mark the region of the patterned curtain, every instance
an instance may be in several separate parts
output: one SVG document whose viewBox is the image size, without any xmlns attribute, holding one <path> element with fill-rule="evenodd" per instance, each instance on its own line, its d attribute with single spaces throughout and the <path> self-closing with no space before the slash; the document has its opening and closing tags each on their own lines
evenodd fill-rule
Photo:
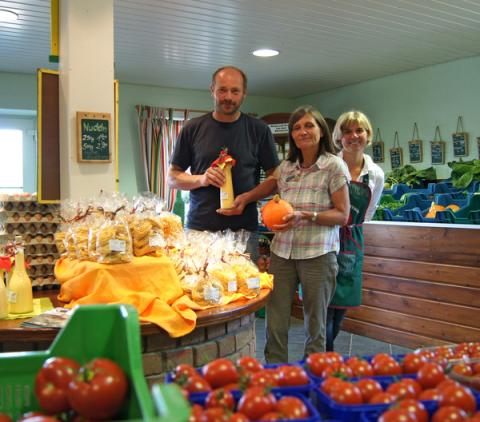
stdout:
<svg viewBox="0 0 480 422">
<path fill-rule="evenodd" d="M 171 211 L 175 202 L 176 190 L 168 188 L 167 180 L 170 159 L 173 152 L 176 139 L 188 116 L 188 111 L 184 110 L 184 120 L 173 120 L 173 109 L 166 109 L 142 105 L 137 105 L 136 108 L 138 116 L 140 149 L 146 183 L 148 191 L 156 194 L 165 200 L 167 209 Z"/>
</svg>

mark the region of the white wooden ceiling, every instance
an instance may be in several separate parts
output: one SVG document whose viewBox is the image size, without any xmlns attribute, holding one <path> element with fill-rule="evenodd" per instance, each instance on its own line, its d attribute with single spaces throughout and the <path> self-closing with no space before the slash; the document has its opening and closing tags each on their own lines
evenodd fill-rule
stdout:
<svg viewBox="0 0 480 422">
<path fill-rule="evenodd" d="M 225 64 L 237 65 L 247 72 L 249 79 L 249 93 L 292 98 L 366 80 L 480 54 L 480 0 L 169 0 L 115 0 L 115 76 L 122 82 L 195 89 L 204 89 L 208 87 L 212 71 Z M 0 22 L 0 71 L 34 73 L 37 67 L 56 68 L 48 60 L 50 49 L 50 0 L 0 0 L 0 9 L 9 9 L 18 12 L 21 18 L 15 23 Z M 252 56 L 251 51 L 261 47 L 280 49 L 281 55 L 263 60 Z"/>
</svg>

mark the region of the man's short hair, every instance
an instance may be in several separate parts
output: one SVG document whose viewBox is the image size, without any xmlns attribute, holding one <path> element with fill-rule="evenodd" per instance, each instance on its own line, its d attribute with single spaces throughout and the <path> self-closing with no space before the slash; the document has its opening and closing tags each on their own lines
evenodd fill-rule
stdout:
<svg viewBox="0 0 480 422">
<path fill-rule="evenodd" d="M 243 81 L 243 87 L 245 92 L 247 89 L 247 77 L 245 73 L 239 68 L 234 66 L 224 66 L 218 69 L 213 73 L 212 78 L 212 86 L 214 86 L 216 77 L 221 71 L 228 69 L 232 69 L 240 73 L 242 77 Z"/>
</svg>

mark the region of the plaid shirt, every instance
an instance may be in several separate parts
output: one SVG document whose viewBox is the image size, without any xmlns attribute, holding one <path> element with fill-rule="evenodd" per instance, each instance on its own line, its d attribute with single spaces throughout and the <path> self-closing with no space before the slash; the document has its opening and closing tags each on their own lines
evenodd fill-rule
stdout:
<svg viewBox="0 0 480 422">
<path fill-rule="evenodd" d="M 315 164 L 307 169 L 302 168 L 297 160 L 296 164 L 285 160 L 279 166 L 277 184 L 280 197 L 289 202 L 296 211 L 320 212 L 334 208 L 330 195 L 344 186 L 350 178 L 348 168 L 342 159 L 330 153 L 326 153 L 319 157 Z M 323 226 L 307 220 L 302 220 L 297 226 L 285 232 L 280 232 L 275 234 L 271 247 L 272 252 L 285 259 L 307 259 L 320 256 L 332 251 L 339 252 L 339 226 Z"/>
</svg>

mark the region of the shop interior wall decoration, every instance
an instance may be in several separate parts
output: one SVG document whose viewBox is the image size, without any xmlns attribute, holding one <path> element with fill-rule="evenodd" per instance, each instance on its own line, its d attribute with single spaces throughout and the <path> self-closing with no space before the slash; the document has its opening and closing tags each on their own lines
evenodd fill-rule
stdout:
<svg viewBox="0 0 480 422">
<path fill-rule="evenodd" d="M 110 113 L 77 112 L 77 138 L 78 162 L 107 163 L 111 162 L 110 133 Z"/>
<path fill-rule="evenodd" d="M 423 142 L 419 137 L 417 123 L 414 123 L 412 139 L 408 142 L 409 156 L 410 163 L 419 163 L 423 161 Z"/>
<path fill-rule="evenodd" d="M 431 159 L 432 165 L 441 165 L 445 163 L 445 143 L 443 140 L 442 142 L 439 126 L 436 126 L 434 139 L 431 143 Z"/>
<path fill-rule="evenodd" d="M 463 125 L 463 121 L 462 116 L 459 116 L 457 122 L 457 127 L 456 132 L 452 134 L 453 146 L 453 152 L 455 157 L 463 157 L 468 156 L 468 133 L 464 131 Z"/>
<path fill-rule="evenodd" d="M 391 168 L 393 169 L 397 168 L 402 167 L 403 163 L 403 152 L 401 147 L 400 147 L 398 131 L 395 131 L 393 146 L 390 150 L 390 154 Z"/>
<path fill-rule="evenodd" d="M 384 143 L 381 137 L 380 130 L 378 127 L 374 139 L 372 143 L 372 151 L 373 161 L 376 163 L 383 163 L 384 161 Z"/>
</svg>

